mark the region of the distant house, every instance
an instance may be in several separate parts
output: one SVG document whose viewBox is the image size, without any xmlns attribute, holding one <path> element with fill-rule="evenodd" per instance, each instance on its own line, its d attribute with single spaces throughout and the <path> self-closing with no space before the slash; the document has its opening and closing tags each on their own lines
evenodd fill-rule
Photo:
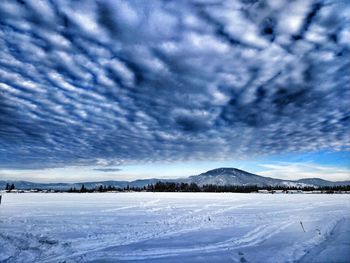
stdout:
<svg viewBox="0 0 350 263">
<path fill-rule="evenodd" d="M 299 193 L 303 193 L 303 191 L 301 190 L 287 190 L 286 193 L 295 194 Z"/>
</svg>

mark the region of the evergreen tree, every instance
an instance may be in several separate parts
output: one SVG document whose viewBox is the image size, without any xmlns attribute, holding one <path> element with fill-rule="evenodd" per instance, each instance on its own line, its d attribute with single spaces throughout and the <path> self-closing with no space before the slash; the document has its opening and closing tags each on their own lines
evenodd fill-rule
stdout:
<svg viewBox="0 0 350 263">
<path fill-rule="evenodd" d="M 84 185 L 83 183 L 80 190 L 80 192 L 82 192 L 83 193 L 87 191 L 87 190 Z"/>
</svg>

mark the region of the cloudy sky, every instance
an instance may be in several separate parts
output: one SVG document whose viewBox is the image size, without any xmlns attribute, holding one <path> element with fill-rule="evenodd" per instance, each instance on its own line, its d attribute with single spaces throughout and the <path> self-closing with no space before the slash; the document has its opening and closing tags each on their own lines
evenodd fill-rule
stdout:
<svg viewBox="0 0 350 263">
<path fill-rule="evenodd" d="M 24 179 L 34 181 L 68 181 L 187 176 L 220 166 L 237 167 L 263 175 L 283 178 L 318 177 L 333 180 L 350 180 L 350 3 L 346 0 L 331 1 L 235 0 L 159 0 L 147 1 L 95 0 L 81 1 L 59 0 L 0 0 L 0 179 Z"/>
</svg>

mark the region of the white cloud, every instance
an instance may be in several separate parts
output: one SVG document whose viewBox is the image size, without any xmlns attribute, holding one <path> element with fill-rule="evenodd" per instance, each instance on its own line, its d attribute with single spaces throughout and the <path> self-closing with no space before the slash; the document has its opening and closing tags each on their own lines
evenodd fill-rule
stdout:
<svg viewBox="0 0 350 263">
<path fill-rule="evenodd" d="M 305 178 L 319 178 L 327 180 L 334 181 L 350 180 L 350 169 L 336 167 L 334 166 L 324 166 L 316 164 L 308 163 L 275 163 L 273 164 L 265 164 L 259 165 L 266 169 L 260 172 L 259 171 L 259 175 L 276 178 L 282 179 L 286 179 L 295 180 Z"/>
</svg>

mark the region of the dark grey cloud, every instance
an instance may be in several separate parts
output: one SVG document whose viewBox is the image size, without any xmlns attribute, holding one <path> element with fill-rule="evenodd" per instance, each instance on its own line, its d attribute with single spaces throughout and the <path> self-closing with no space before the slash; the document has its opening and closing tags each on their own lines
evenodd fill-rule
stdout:
<svg viewBox="0 0 350 263">
<path fill-rule="evenodd" d="M 72 165 L 116 165 L 125 163 L 203 159 L 220 159 L 285 152 L 317 150 L 322 149 L 349 150 L 350 98 L 350 6 L 348 1 L 214 1 L 131 1 L 73 1 L 1 0 L 0 5 L 0 166 L 10 168 L 42 168 Z"/>
</svg>

